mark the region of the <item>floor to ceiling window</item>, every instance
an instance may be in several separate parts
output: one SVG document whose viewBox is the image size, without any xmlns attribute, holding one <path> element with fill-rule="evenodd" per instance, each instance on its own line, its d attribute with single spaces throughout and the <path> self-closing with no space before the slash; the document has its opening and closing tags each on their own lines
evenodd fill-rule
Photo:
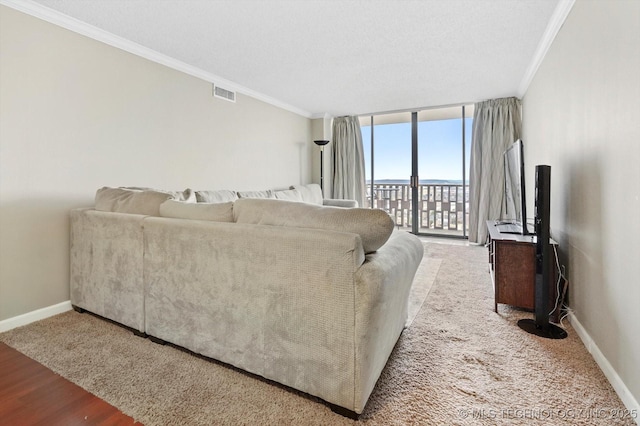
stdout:
<svg viewBox="0 0 640 426">
<path fill-rule="evenodd" d="M 468 224 L 468 197 L 469 159 L 473 105 L 433 109 L 410 112 L 361 116 L 360 121 L 365 152 L 365 163 L 367 178 L 367 207 L 381 208 L 390 214 L 398 227 L 419 234 L 433 234 L 460 237 L 467 237 Z"/>
</svg>

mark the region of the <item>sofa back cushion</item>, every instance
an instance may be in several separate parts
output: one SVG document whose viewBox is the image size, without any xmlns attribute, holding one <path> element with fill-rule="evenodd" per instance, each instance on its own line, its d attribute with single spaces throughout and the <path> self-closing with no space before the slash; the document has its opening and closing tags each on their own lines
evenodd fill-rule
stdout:
<svg viewBox="0 0 640 426">
<path fill-rule="evenodd" d="M 393 231 L 394 227 L 393 221 L 387 213 L 381 210 L 377 209 L 326 207 L 312 204 L 279 200 L 251 199 L 241 199 L 234 202 L 233 213 L 235 221 L 239 223 L 298 227 L 303 228 L 322 229 L 334 231 L 354 233 L 360 235 L 365 253 L 370 253 L 376 251 L 386 242 Z"/>
<path fill-rule="evenodd" d="M 146 189 L 114 188 L 104 187 L 97 190 L 95 200 L 95 209 L 101 211 L 160 216 L 159 208 L 162 203 L 176 196 L 172 193 Z"/>
<path fill-rule="evenodd" d="M 323 204 L 323 196 L 321 188 L 318 184 L 309 184 L 305 185 L 294 185 L 290 188 L 299 192 L 301 196 L 303 202 L 321 205 Z"/>
<path fill-rule="evenodd" d="M 234 222 L 233 211 L 234 202 L 216 203 L 192 203 L 173 200 L 167 200 L 161 204 L 159 208 L 160 216 L 164 217 L 200 220 L 205 220 L 221 222 Z"/>
<path fill-rule="evenodd" d="M 223 203 L 237 200 L 238 198 L 236 191 L 228 190 L 205 190 L 203 191 L 196 191 L 197 202 L 208 203 Z"/>
</svg>

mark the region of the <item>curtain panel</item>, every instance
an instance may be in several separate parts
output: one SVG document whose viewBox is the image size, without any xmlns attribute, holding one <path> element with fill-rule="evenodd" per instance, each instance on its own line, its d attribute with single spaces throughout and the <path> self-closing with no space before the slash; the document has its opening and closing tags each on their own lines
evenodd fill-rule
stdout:
<svg viewBox="0 0 640 426">
<path fill-rule="evenodd" d="M 487 236 L 486 220 L 498 219 L 502 216 L 504 201 L 504 174 L 503 155 L 508 146 L 521 137 L 521 101 L 516 98 L 503 98 L 476 103 L 474 115 L 472 138 L 472 147 L 470 161 L 470 182 L 469 241 L 475 243 L 485 243 Z"/>
<path fill-rule="evenodd" d="M 346 116 L 333 119 L 332 142 L 332 157 L 333 161 L 332 174 L 332 197 L 340 199 L 349 199 L 356 200 L 359 206 L 364 206 L 366 194 L 364 156 L 364 151 L 359 120 L 353 116 Z"/>
</svg>

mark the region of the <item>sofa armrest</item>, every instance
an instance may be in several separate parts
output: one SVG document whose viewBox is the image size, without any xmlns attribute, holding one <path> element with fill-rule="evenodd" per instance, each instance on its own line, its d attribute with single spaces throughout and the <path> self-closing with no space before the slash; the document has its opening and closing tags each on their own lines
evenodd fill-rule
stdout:
<svg viewBox="0 0 640 426">
<path fill-rule="evenodd" d="M 357 201 L 355 200 L 339 199 L 323 199 L 323 205 L 326 206 L 342 207 L 349 208 L 355 208 L 359 207 Z"/>
<path fill-rule="evenodd" d="M 407 319 L 409 296 L 415 274 L 423 258 L 424 250 L 422 243 L 415 235 L 402 231 L 394 231 L 388 241 L 376 252 L 367 255 L 365 262 L 357 272 L 355 277 L 356 291 L 356 312 L 355 335 L 356 349 L 355 411 L 361 413 L 405 325 Z"/>
<path fill-rule="evenodd" d="M 142 215 L 99 211 L 92 209 L 75 209 L 70 212 L 70 296 L 71 304 L 140 331 L 144 332 L 143 269 L 143 221 L 148 216 Z"/>
</svg>

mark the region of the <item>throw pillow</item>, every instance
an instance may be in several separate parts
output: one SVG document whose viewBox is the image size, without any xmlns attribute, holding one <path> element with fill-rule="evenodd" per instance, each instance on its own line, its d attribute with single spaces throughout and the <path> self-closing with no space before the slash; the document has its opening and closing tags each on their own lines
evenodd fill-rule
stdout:
<svg viewBox="0 0 640 426">
<path fill-rule="evenodd" d="M 292 201 L 302 202 L 303 200 L 302 196 L 298 190 L 296 189 L 290 189 L 288 190 L 282 190 L 276 191 L 275 190 L 274 195 L 276 199 Z"/>
<path fill-rule="evenodd" d="M 318 184 L 310 184 L 306 185 L 294 185 L 290 188 L 297 190 L 301 194 L 302 200 L 307 203 L 322 205 L 323 203 L 323 196 L 321 188 Z"/>
<path fill-rule="evenodd" d="M 266 190 L 262 191 L 239 191 L 238 193 L 238 197 L 241 198 L 262 198 L 273 199 L 275 198 L 274 191 L 272 190 Z"/>
<path fill-rule="evenodd" d="M 140 190 L 104 187 L 96 191 L 95 204 L 95 209 L 101 211 L 160 216 L 159 208 L 162 203 L 174 197 L 171 193 L 153 190 Z"/>
<path fill-rule="evenodd" d="M 195 193 L 192 189 L 188 188 L 183 191 L 168 191 L 147 187 L 119 187 L 119 189 L 123 189 L 135 191 L 154 191 L 159 192 L 168 193 L 172 195 L 174 199 L 185 201 L 196 202 Z"/>
<path fill-rule="evenodd" d="M 173 194 L 175 200 L 178 200 L 193 203 L 197 202 L 196 193 L 192 189 L 188 188 L 183 191 L 174 191 L 170 192 Z"/>
<path fill-rule="evenodd" d="M 204 191 L 196 191 L 197 202 L 210 203 L 222 203 L 232 201 L 234 201 L 238 199 L 237 193 L 235 191 L 227 190 L 206 190 Z"/>
<path fill-rule="evenodd" d="M 172 200 L 168 200 L 161 204 L 159 209 L 161 217 L 177 218 L 199 220 L 204 220 L 222 222 L 233 222 L 233 202 L 217 203 L 194 203 Z"/>
<path fill-rule="evenodd" d="M 382 210 L 378 209 L 327 207 L 312 204 L 279 200 L 241 199 L 234 203 L 233 214 L 236 222 L 266 225 L 287 226 L 304 228 L 321 229 L 358 234 L 361 238 L 365 253 L 370 253 L 379 249 L 387 241 L 394 229 L 393 221 L 387 213 Z"/>
</svg>

